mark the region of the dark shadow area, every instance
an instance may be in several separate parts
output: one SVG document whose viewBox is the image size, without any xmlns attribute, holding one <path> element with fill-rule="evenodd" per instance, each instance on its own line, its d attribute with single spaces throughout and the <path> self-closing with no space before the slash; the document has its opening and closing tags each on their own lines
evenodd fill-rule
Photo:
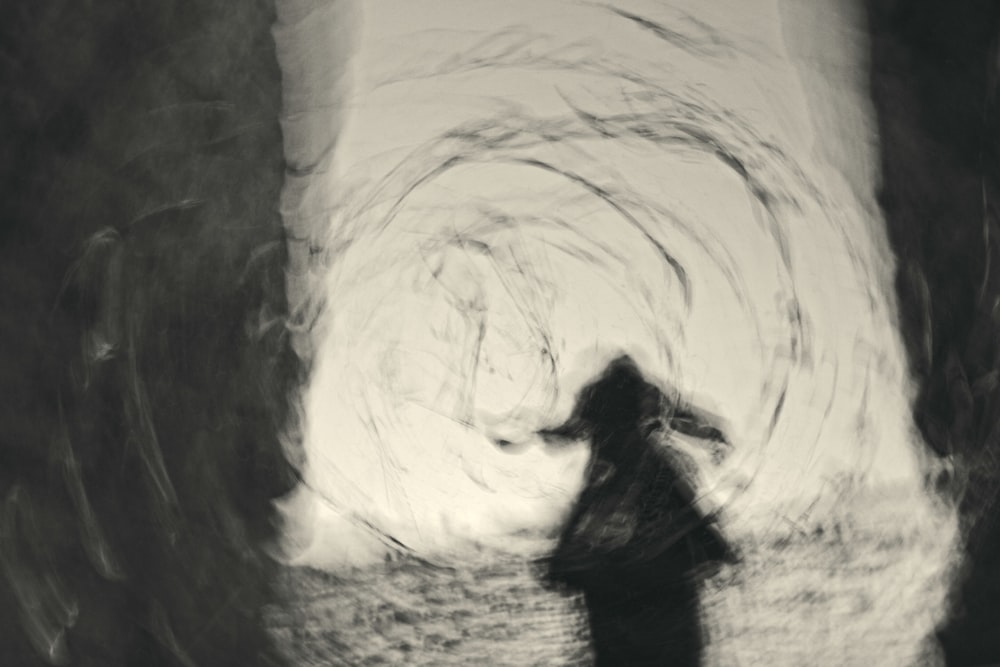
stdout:
<svg viewBox="0 0 1000 667">
<path fill-rule="evenodd" d="M 587 483 L 548 563 L 550 579 L 584 592 L 598 665 L 700 665 L 703 643 L 699 597 L 700 584 L 723 561 L 735 561 L 735 555 L 710 518 L 703 515 L 694 507 L 695 490 L 684 472 L 685 463 L 664 446 L 673 411 L 663 393 L 644 379 L 632 360 L 624 356 L 611 363 L 602 376 L 582 391 L 569 422 L 542 435 L 590 441 L 593 449 Z M 719 437 L 718 430 L 706 425 L 696 431 Z M 689 422 L 692 414 L 684 413 L 684 421 Z"/>
<path fill-rule="evenodd" d="M 261 550 L 277 531 L 270 501 L 293 484 L 277 439 L 290 414 L 288 398 L 302 376 L 283 327 L 285 243 L 277 205 L 284 168 L 279 124 L 280 78 L 270 31 L 275 11 L 267 0 L 78 1 L 9 0 L 0 7 L 0 388 L 0 665 L 72 664 L 76 666 L 261 665 L 279 662 L 259 619 L 261 606 L 272 596 L 273 566 Z"/>
<path fill-rule="evenodd" d="M 959 501 L 965 530 L 965 566 L 955 589 L 954 607 L 939 634 L 949 666 L 1000 664 L 1000 528 L 997 524 L 997 500 L 1000 489 L 1000 304 L 1000 240 L 996 206 L 1000 177 L 997 146 L 1000 139 L 1000 109 L 997 105 L 998 41 L 1000 34 L 1000 5 L 992 0 L 869 0 L 867 4 L 872 42 L 871 89 L 879 124 L 883 178 L 879 195 L 899 264 L 896 282 L 903 333 L 909 359 L 920 387 L 914 415 L 924 437 L 938 455 L 954 457 L 955 478 L 930 481 Z"/>
</svg>

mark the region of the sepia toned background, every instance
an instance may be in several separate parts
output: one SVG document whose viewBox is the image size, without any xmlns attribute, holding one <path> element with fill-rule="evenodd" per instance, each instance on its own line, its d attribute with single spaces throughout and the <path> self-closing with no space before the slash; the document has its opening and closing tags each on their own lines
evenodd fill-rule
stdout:
<svg viewBox="0 0 1000 667">
<path fill-rule="evenodd" d="M 701 583 L 707 664 L 989 664 L 1000 659 L 995 641 L 995 350 L 992 193 L 996 186 L 994 102 L 997 19 L 992 3 L 788 3 L 637 3 L 633 5 L 438 3 L 296 3 L 180 1 L 160 4 L 11 2 L 1 8 L 4 196 L 0 199 L 3 409 L 0 539 L 0 655 L 4 664 L 372 664 L 587 663 L 593 651 L 578 594 L 545 588 L 526 559 L 486 552 L 437 561 L 468 538 L 505 545 L 506 530 L 556 530 L 583 472 L 570 466 L 559 502 L 518 503 L 518 490 L 553 459 L 529 437 L 541 424 L 538 413 L 504 413 L 525 385 L 545 397 L 544 383 L 502 382 L 477 415 L 506 416 L 478 433 L 480 464 L 516 481 L 498 493 L 434 499 L 423 491 L 459 481 L 440 457 L 436 486 L 419 474 L 400 486 L 427 523 L 403 521 L 396 506 L 366 501 L 364 466 L 346 471 L 363 493 L 337 500 L 362 511 L 374 532 L 332 520 L 322 571 L 283 568 L 273 558 L 313 533 L 300 478 L 322 488 L 310 461 L 346 461 L 321 431 L 323 345 L 355 361 L 381 356 L 389 331 L 410 342 L 424 340 L 390 315 L 422 309 L 381 311 L 365 301 L 364 275 L 393 275 L 408 246 L 384 236 L 338 275 L 330 258 L 339 232 L 384 214 L 367 189 L 399 164 L 382 192 L 391 197 L 464 144 L 432 144 L 438 133 L 465 120 L 488 120 L 466 136 L 493 141 L 493 154 L 536 151 L 593 181 L 675 202 L 738 253 L 730 266 L 753 304 L 759 265 L 782 265 L 774 233 L 725 237 L 733 219 L 754 227 L 753 180 L 786 193 L 791 162 L 822 195 L 776 216 L 794 260 L 785 276 L 806 323 L 794 339 L 795 319 L 775 304 L 748 307 L 738 319 L 774 324 L 761 335 L 768 363 L 753 365 L 754 345 L 700 334 L 677 349 L 679 362 L 648 374 L 725 418 L 735 450 L 719 468 L 701 463 L 703 497 L 745 559 Z M 671 101 L 673 129 L 656 138 L 608 102 L 624 88 L 606 80 L 635 73 L 634 112 L 656 112 L 636 83 L 688 87 L 719 107 L 739 109 L 755 132 L 791 160 L 776 167 L 747 146 L 731 117 L 702 115 L 702 135 L 675 131 L 686 107 Z M 683 289 L 657 302 L 675 330 L 735 332 L 726 302 L 704 304 L 726 278 L 691 270 L 694 308 L 670 310 Z M 444 184 L 466 200 L 470 185 L 509 213 L 539 216 L 535 178 L 488 169 Z M 403 557 L 375 536 L 432 527 L 442 508 L 468 512 L 467 528 L 445 530 Z M 627 346 L 633 334 L 604 325 L 620 315 L 596 299 L 576 330 L 594 327 L 593 339 Z M 602 352 L 569 365 L 553 415 L 570 410 L 573 394 L 607 359 Z M 420 230 L 442 203 L 433 187 L 414 200 L 403 223 Z M 448 364 L 407 371 L 417 395 L 446 387 Z M 532 68 L 538 58 L 591 70 L 570 82 Z M 780 417 L 770 433 L 779 392 L 758 390 L 776 368 L 789 379 Z M 620 152 L 578 140 L 597 128 L 628 139 Z M 744 176 L 720 176 L 705 147 L 743 163 Z M 489 133 L 499 119 L 535 147 L 504 145 Z M 345 313 L 347 340 L 330 340 L 329 312 Z M 534 460 L 497 449 L 489 439 L 522 443 Z M 590 298 L 567 279 L 555 301 Z M 948 514 L 953 501 L 962 521 L 954 553 Z M 368 312 L 388 313 L 385 326 L 356 327 Z M 330 566 L 346 558 L 370 561 L 361 572 Z M 710 266 L 692 245 L 679 253 L 696 267 Z M 338 399 L 328 411 L 349 420 L 354 404 Z M 535 556 L 545 540 L 529 539 L 514 551 Z M 432 225 L 466 224 L 450 210 Z M 439 441 L 443 427 L 424 426 L 428 442 Z M 651 136 L 684 156 L 665 158 Z M 459 256 L 459 277 L 479 274 Z M 446 340 L 440 355 L 462 349 Z"/>
</svg>

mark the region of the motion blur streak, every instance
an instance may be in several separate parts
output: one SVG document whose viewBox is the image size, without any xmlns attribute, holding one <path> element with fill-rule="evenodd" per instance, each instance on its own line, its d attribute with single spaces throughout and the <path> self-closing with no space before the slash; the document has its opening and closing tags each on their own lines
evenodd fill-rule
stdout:
<svg viewBox="0 0 1000 667">
<path fill-rule="evenodd" d="M 723 533 L 746 558 L 706 584 L 707 661 L 724 665 L 736 656 L 779 663 L 867 664 L 874 654 L 865 637 L 879 637 L 880 658 L 896 665 L 919 659 L 942 614 L 956 525 L 951 509 L 934 501 L 923 482 L 937 468 L 911 421 L 912 386 L 896 317 L 893 258 L 874 196 L 876 140 L 864 74 L 866 41 L 857 11 L 812 9 L 767 1 L 704 6 L 700 3 L 464 2 L 317 3 L 313 13 L 296 4 L 295 16 L 326 16 L 339 50 L 309 39 L 304 23 L 278 33 L 281 62 L 299 63 L 321 54 L 338 59 L 332 69 L 298 67 L 290 78 L 293 91 L 325 91 L 334 70 L 344 99 L 294 100 L 295 130 L 285 152 L 303 165 L 285 199 L 288 224 L 307 241 L 297 295 L 312 374 L 303 396 L 301 486 L 283 502 L 291 563 L 329 569 L 376 565 L 399 550 L 454 568 L 479 551 L 544 558 L 594 482 L 593 444 L 580 437 L 555 445 L 543 437 L 568 419 L 582 390 L 624 353 L 673 404 L 697 406 L 717 415 L 730 447 L 719 455 L 679 436 L 667 445 L 695 461 L 681 473 L 700 511 L 717 517 Z M 819 584 L 808 568 L 830 567 L 840 588 Z M 829 41 L 851 46 L 826 57 L 819 46 Z M 850 573 L 875 570 L 874 583 L 861 585 Z M 840 547 L 856 558 L 837 568 Z M 763 645 L 742 640 L 754 634 L 773 637 Z M 817 585 L 824 594 L 797 595 Z M 322 128 L 309 143 L 307 127 Z"/>
</svg>

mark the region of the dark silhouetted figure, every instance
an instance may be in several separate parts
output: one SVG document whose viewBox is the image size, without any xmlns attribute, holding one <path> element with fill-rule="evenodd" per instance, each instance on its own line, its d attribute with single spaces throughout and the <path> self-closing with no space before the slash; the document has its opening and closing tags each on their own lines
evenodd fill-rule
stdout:
<svg viewBox="0 0 1000 667">
<path fill-rule="evenodd" d="M 707 439 L 721 439 L 719 430 L 696 422 L 691 413 L 678 413 L 659 389 L 646 381 L 631 358 L 621 357 L 612 362 L 601 377 L 581 392 L 573 415 L 565 425 L 541 433 L 549 438 L 590 439 L 593 451 L 587 483 L 547 565 L 551 580 L 583 591 L 588 610 L 598 666 L 655 665 L 700 665 L 703 643 L 698 600 L 700 582 L 722 562 L 735 561 L 735 555 L 718 530 L 712 517 L 703 516 L 694 505 L 695 491 L 691 480 L 685 477 L 682 458 L 667 445 L 671 422 L 688 425 L 683 431 Z"/>
</svg>

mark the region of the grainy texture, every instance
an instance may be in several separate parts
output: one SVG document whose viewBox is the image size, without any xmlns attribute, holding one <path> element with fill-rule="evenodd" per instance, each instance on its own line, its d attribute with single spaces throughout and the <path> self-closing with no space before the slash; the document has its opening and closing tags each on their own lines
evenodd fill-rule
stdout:
<svg viewBox="0 0 1000 667">
<path fill-rule="evenodd" d="M 905 496 L 867 494 L 848 499 L 840 519 L 824 526 L 760 526 L 735 542 L 744 558 L 740 564 L 728 566 L 706 583 L 701 599 L 708 638 L 704 664 L 718 666 L 843 667 L 940 665 L 932 635 L 947 584 L 946 572 L 939 569 L 950 548 L 950 530 L 944 523 L 936 530 L 910 516 Z M 539 584 L 539 569 L 511 560 L 491 561 L 485 553 L 479 563 L 447 570 L 409 559 L 338 575 L 303 569 L 283 573 L 284 603 L 269 610 L 268 623 L 278 644 L 295 665 L 593 665 L 583 599 Z"/>
<path fill-rule="evenodd" d="M 882 165 L 880 198 L 893 248 L 899 260 L 896 285 L 900 306 L 900 326 L 919 391 L 914 408 L 915 420 L 927 442 L 940 454 L 953 459 L 956 475 L 939 479 L 942 490 L 961 498 L 961 516 L 966 529 L 964 570 L 957 586 L 952 614 L 940 633 L 951 667 L 1000 664 L 1000 527 L 996 521 L 1000 494 L 1000 322 L 1000 272 L 997 198 L 1000 194 L 1000 116 L 997 99 L 1000 5 L 992 0 L 970 0 L 958 3 L 945 0 L 869 0 L 867 4 L 872 42 L 871 92 L 878 119 Z"/>
<path fill-rule="evenodd" d="M 288 487 L 278 439 L 295 372 L 283 330 L 285 246 L 278 204 L 283 164 L 278 116 L 281 88 L 270 30 L 275 14 L 269 0 L 60 1 L 11 0 L 0 3 L 0 325 L 0 663 L 6 667 L 52 664 L 222 667 L 266 663 L 269 654 L 258 611 L 267 594 L 271 565 L 260 548 L 275 533 L 270 499 Z"/>
<path fill-rule="evenodd" d="M 289 606 L 274 609 L 269 618 L 275 637 L 296 665 L 357 665 L 380 664 L 433 665 L 587 665 L 592 661 L 586 617 L 581 596 L 546 589 L 536 575 L 538 570 L 522 562 L 503 560 L 454 569 L 438 568 L 407 558 L 378 567 L 338 576 L 313 570 L 291 570 L 283 578 Z"/>
<path fill-rule="evenodd" d="M 725 666 L 815 665 L 856 666 L 878 665 L 907 666 L 941 664 L 932 633 L 943 615 L 942 602 L 948 587 L 946 559 L 951 550 L 951 531 L 943 524 L 935 529 L 912 519 L 906 497 L 861 495 L 846 502 L 842 519 L 822 527 L 803 528 L 791 526 L 760 531 L 741 542 L 746 560 L 739 566 L 730 568 L 709 582 L 703 601 L 709 637 L 705 664 Z"/>
</svg>

